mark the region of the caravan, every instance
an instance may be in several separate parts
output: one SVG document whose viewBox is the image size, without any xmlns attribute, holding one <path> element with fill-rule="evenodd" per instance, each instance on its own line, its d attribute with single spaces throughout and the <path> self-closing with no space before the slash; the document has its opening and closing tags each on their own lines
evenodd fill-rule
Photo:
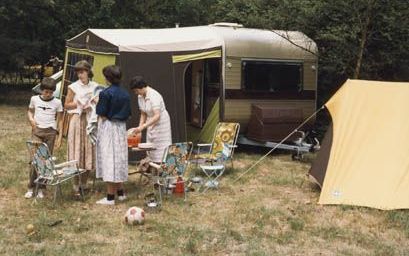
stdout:
<svg viewBox="0 0 409 256">
<path fill-rule="evenodd" d="M 122 85 L 126 87 L 132 77 L 136 75 L 142 75 L 157 90 L 163 95 L 171 118 L 173 141 L 209 141 L 216 125 L 219 121 L 240 122 L 242 135 L 254 134 L 255 129 L 266 129 L 261 126 L 248 126 L 252 116 L 252 108 L 273 110 L 278 119 L 288 115 L 299 117 L 287 119 L 283 122 L 270 122 L 265 119 L 267 129 L 272 129 L 287 135 L 298 124 L 316 110 L 317 66 L 317 48 L 315 43 L 301 32 L 291 31 L 277 31 L 243 28 L 240 24 L 230 23 L 218 23 L 206 26 L 159 29 L 88 29 L 67 41 L 64 68 L 63 87 L 61 92 L 63 100 L 69 84 L 75 80 L 74 64 L 83 58 L 93 65 L 96 82 L 105 84 L 101 70 L 105 65 L 116 64 L 121 66 L 123 73 Z M 132 125 L 137 123 L 138 113 L 137 102 L 134 98 Z M 260 139 L 277 140 L 269 137 Z"/>
</svg>

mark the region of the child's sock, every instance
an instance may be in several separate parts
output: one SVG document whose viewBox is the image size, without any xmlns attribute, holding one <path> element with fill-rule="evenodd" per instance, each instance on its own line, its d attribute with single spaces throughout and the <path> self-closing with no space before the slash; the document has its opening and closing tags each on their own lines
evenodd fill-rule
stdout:
<svg viewBox="0 0 409 256">
<path fill-rule="evenodd" d="M 114 200 L 115 199 L 115 195 L 113 194 L 107 194 L 107 200 L 110 201 Z"/>
</svg>

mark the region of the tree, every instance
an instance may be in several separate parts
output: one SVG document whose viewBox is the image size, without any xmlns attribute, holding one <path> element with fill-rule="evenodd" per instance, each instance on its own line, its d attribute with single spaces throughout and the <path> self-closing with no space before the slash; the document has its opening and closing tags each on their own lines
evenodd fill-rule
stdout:
<svg viewBox="0 0 409 256">
<path fill-rule="evenodd" d="M 181 26 L 203 25 L 220 21 L 241 23 L 246 27 L 283 30 L 297 30 L 305 33 L 317 43 L 319 51 L 319 92 L 321 104 L 348 78 L 399 80 L 409 80 L 409 21 L 409 8 L 406 0 L 352 0 L 336 1 L 314 0 L 144 0 L 41 0 L 34 1 L 13 0 L 2 0 L 0 7 L 0 24 L 2 28 L 0 32 L 0 70 L 7 72 L 15 71 L 22 61 L 27 64 L 36 63 L 43 63 L 52 55 L 63 57 L 65 40 L 70 38 L 88 28 L 147 28 L 174 27 L 177 22 Z"/>
</svg>

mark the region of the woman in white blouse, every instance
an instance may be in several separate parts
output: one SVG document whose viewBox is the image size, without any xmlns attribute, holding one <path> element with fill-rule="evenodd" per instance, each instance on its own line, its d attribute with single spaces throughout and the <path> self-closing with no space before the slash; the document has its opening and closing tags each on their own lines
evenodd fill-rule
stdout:
<svg viewBox="0 0 409 256">
<path fill-rule="evenodd" d="M 70 115 L 67 143 L 68 148 L 67 152 L 69 161 L 75 160 L 78 161 L 78 167 L 87 171 L 81 176 L 81 185 L 78 178 L 75 179 L 74 191 L 77 197 L 86 187 L 87 181 L 90 171 L 95 169 L 95 148 L 91 143 L 87 136 L 86 129 L 88 123 L 87 118 L 87 113 L 91 111 L 90 103 L 94 90 L 98 85 L 97 83 L 92 81 L 93 74 L 91 65 L 87 61 L 83 60 L 75 63 L 75 71 L 78 77 L 78 80 L 68 86 L 68 90 L 65 102 L 65 108 Z"/>
<path fill-rule="evenodd" d="M 172 143 L 170 117 L 166 109 L 164 101 L 159 92 L 149 86 L 145 81 L 142 76 L 136 76 L 131 80 L 130 87 L 137 96 L 138 94 L 138 104 L 141 112 L 139 126 L 134 131 L 135 134 L 147 129 L 147 142 L 154 144 L 155 150 L 149 152 L 148 155 L 153 162 L 161 162 L 165 149 Z"/>
</svg>

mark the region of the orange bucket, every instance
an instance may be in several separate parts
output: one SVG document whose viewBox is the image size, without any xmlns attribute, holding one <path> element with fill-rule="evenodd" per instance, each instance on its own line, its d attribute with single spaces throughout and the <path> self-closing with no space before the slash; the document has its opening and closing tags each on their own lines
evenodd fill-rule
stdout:
<svg viewBox="0 0 409 256">
<path fill-rule="evenodd" d="M 127 137 L 128 147 L 138 147 L 139 143 L 141 143 L 141 133 L 139 133 L 135 135 L 130 135 Z"/>
</svg>

